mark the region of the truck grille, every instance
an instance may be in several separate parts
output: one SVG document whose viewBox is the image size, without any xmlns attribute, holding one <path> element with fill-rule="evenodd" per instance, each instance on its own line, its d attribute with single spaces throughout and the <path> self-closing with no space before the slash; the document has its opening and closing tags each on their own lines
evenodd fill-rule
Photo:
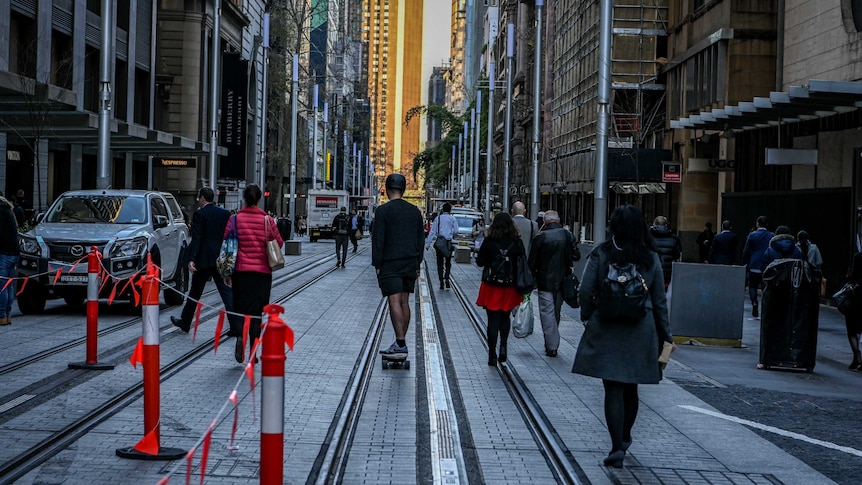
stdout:
<svg viewBox="0 0 862 485">
<path fill-rule="evenodd" d="M 50 254 L 51 259 L 58 261 L 71 263 L 77 261 L 86 255 L 89 251 L 91 246 L 95 245 L 101 253 L 103 252 L 107 242 L 84 243 L 72 242 L 56 242 L 47 244 Z"/>
</svg>

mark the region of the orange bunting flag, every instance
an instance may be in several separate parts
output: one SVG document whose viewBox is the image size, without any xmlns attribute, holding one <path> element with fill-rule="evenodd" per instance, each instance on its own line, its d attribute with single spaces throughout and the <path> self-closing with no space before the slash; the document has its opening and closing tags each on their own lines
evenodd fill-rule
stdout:
<svg viewBox="0 0 862 485">
<path fill-rule="evenodd" d="M 193 466 L 193 457 L 196 452 L 196 448 L 192 447 L 188 452 L 186 456 L 187 465 L 186 466 L 186 485 L 190 485 L 191 481 L 191 477 Z"/>
<path fill-rule="evenodd" d="M 87 256 L 85 255 L 74 263 L 70 269 L 66 272 L 69 274 L 73 273 L 74 271 L 77 267 Z"/>
<path fill-rule="evenodd" d="M 62 272 L 62 268 L 60 269 L 58 269 L 54 277 L 52 285 L 56 285 L 56 284 L 60 277 Z"/>
<path fill-rule="evenodd" d="M 257 338 L 256 337 L 253 341 L 252 348 L 251 350 L 249 359 L 253 365 L 257 359 L 256 358 L 257 353 L 258 349 L 261 344 L 261 340 Z"/>
<path fill-rule="evenodd" d="M 214 354 L 216 354 L 221 336 L 222 331 L 225 317 L 225 311 L 220 309 L 217 323 L 215 332 L 214 347 Z"/>
<path fill-rule="evenodd" d="M 130 359 L 130 363 L 136 368 L 137 363 L 143 363 L 143 337 L 139 337 L 138 341 L 131 355 Z"/>
<path fill-rule="evenodd" d="M 200 320 L 200 316 L 203 304 L 200 300 L 197 303 L 195 315 L 194 328 L 193 332 L 192 343 L 194 344 Z"/>
<path fill-rule="evenodd" d="M 235 437 L 238 427 L 238 405 L 237 390 L 235 389 L 230 393 L 229 399 L 234 405 L 234 418 L 232 426 L 231 436 L 230 441 L 230 447 L 233 448 L 234 447 Z"/>
<path fill-rule="evenodd" d="M 111 305 L 116 296 L 118 284 L 114 284 L 111 290 L 108 300 L 108 305 Z"/>
<path fill-rule="evenodd" d="M 107 272 L 103 271 L 100 275 L 100 278 L 102 282 L 99 288 L 99 294 L 101 294 L 103 289 L 105 286 L 110 280 L 109 276 Z"/>
<path fill-rule="evenodd" d="M 216 422 L 215 420 L 210 426 L 207 431 L 204 437 L 202 454 L 201 461 L 200 481 L 200 485 L 204 484 L 205 475 L 206 471 L 207 459 L 210 447 L 212 435 Z"/>
<path fill-rule="evenodd" d="M 294 345 L 294 332 L 290 326 L 285 325 L 285 343 L 291 351 L 293 351 Z"/>
<path fill-rule="evenodd" d="M 21 286 L 16 294 L 16 296 L 20 296 L 23 292 L 29 280 L 29 277 L 25 277 Z"/>
<path fill-rule="evenodd" d="M 133 448 L 142 453 L 155 456 L 159 454 L 159 442 L 156 433 L 156 428 L 154 428 L 141 439 Z"/>
<path fill-rule="evenodd" d="M 135 307 L 141 306 L 140 305 L 140 295 L 134 285 L 132 285 L 131 288 L 135 303 Z"/>
<path fill-rule="evenodd" d="M 157 484 L 158 485 L 166 485 L 169 483 L 170 477 L 171 476 L 165 476 L 167 477 L 163 477 Z"/>
<path fill-rule="evenodd" d="M 253 363 L 253 359 L 250 357 L 248 362 L 245 367 L 245 373 L 248 379 L 249 379 L 253 405 L 252 404 L 253 418 L 252 424 L 256 422 L 256 400 L 254 391 L 255 387 L 255 381 Z"/>
<path fill-rule="evenodd" d="M 5 291 L 11 284 L 14 280 L 15 279 L 10 277 L 8 278 L 4 278 L 7 280 L 0 291 Z"/>
<path fill-rule="evenodd" d="M 243 352 L 245 352 L 245 349 L 248 348 L 247 343 L 247 339 L 248 339 L 251 321 L 251 315 L 245 315 L 244 317 L 243 332 L 242 336 L 243 342 Z"/>
</svg>

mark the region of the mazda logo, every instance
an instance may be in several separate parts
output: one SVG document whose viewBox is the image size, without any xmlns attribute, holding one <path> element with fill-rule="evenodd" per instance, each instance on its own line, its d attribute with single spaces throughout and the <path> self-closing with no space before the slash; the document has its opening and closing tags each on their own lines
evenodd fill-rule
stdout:
<svg viewBox="0 0 862 485">
<path fill-rule="evenodd" d="M 84 247 L 80 245 L 75 245 L 70 248 L 70 253 L 74 256 L 82 256 L 84 253 Z"/>
</svg>

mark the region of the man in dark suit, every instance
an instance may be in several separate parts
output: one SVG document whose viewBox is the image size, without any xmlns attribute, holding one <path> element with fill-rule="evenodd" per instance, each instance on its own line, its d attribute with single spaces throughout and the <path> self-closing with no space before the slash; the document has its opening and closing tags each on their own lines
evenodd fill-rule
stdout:
<svg viewBox="0 0 862 485">
<path fill-rule="evenodd" d="M 186 259 L 189 271 L 192 275 L 190 290 L 180 317 L 171 316 L 171 322 L 185 332 L 189 331 L 196 308 L 207 281 L 212 278 L 219 292 L 227 312 L 232 311 L 232 291 L 217 272 L 216 263 L 224 236 L 225 227 L 230 217 L 229 211 L 214 204 L 214 191 L 208 187 L 202 187 L 199 192 L 199 209 L 193 214 L 191 230 L 192 234 L 192 240 L 186 254 Z"/>
<path fill-rule="evenodd" d="M 732 227 L 730 221 L 722 221 L 722 231 L 714 236 L 710 249 L 708 260 L 709 264 L 719 264 L 728 265 L 737 264 L 739 257 L 739 241 L 735 233 L 732 232 Z"/>
</svg>

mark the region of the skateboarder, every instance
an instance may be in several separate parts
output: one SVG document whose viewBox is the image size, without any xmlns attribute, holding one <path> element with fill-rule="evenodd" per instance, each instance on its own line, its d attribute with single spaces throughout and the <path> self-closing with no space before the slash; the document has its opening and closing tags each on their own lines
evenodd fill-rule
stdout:
<svg viewBox="0 0 862 485">
<path fill-rule="evenodd" d="M 418 208 L 401 198 L 406 188 L 406 179 L 402 174 L 393 173 L 386 178 L 385 189 L 389 202 L 382 205 L 376 210 L 372 233 L 372 264 L 376 269 L 379 286 L 383 296 L 388 298 L 390 317 L 397 340 L 387 349 L 380 352 L 385 359 L 406 359 L 408 355 L 406 336 L 410 321 L 409 295 L 413 292 L 423 256 L 424 232 L 422 215 Z"/>
</svg>

